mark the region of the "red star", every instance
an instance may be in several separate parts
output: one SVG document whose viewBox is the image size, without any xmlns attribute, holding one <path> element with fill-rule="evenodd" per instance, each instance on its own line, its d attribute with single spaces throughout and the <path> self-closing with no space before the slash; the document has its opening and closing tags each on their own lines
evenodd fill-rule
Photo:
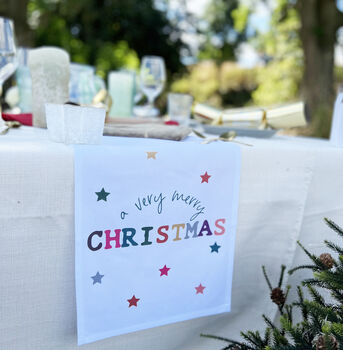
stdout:
<svg viewBox="0 0 343 350">
<path fill-rule="evenodd" d="M 204 182 L 208 183 L 208 181 L 211 176 L 211 175 L 208 174 L 206 170 L 205 174 L 201 175 L 200 175 L 202 179 L 201 183 L 205 183 Z"/>
<path fill-rule="evenodd" d="M 196 291 L 196 294 L 203 294 L 203 292 L 206 287 L 201 285 L 201 282 L 198 287 L 195 287 Z"/>
<path fill-rule="evenodd" d="M 159 269 L 161 273 L 160 276 L 166 275 L 167 277 L 168 275 L 168 271 L 171 269 L 165 266 L 167 265 L 164 265 L 164 267 L 160 269 Z"/>
<path fill-rule="evenodd" d="M 135 296 L 134 294 L 132 298 L 127 300 L 129 303 L 129 307 L 134 306 L 138 307 L 137 306 L 137 302 L 141 299 L 135 297 Z"/>
</svg>

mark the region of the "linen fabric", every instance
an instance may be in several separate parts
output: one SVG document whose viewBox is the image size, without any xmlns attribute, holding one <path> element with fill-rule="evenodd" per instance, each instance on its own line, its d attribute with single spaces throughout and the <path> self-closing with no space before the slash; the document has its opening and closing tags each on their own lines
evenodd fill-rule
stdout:
<svg viewBox="0 0 343 350">
<path fill-rule="evenodd" d="M 238 222 L 236 238 L 231 313 L 195 319 L 110 338 L 83 346 L 85 350 L 140 349 L 218 349 L 225 344 L 200 337 L 200 332 L 239 339 L 239 331 L 265 329 L 262 312 L 271 318 L 275 317 L 277 308 L 269 299 L 269 292 L 261 271 L 261 265 L 265 265 L 273 284 L 277 284 L 281 263 L 291 267 L 309 260 L 297 247 L 296 242 L 299 238 L 310 250 L 316 253 L 325 251 L 322 242 L 324 238 L 335 239 L 335 235 L 323 223 L 323 216 L 331 218 L 339 224 L 343 224 L 343 184 L 341 180 L 343 171 L 343 150 L 331 147 L 326 141 L 285 137 L 275 137 L 269 140 L 241 139 L 254 147 L 241 146 L 242 162 Z M 74 265 L 74 160 L 72 147 L 50 142 L 46 130 L 23 127 L 0 137 L 0 232 L 1 236 L 0 253 L 0 350 L 77 350 Z M 296 283 L 304 276 L 304 272 L 299 272 L 284 282 Z M 106 141 L 120 146 L 120 139 L 104 137 Z M 184 142 L 201 142 L 201 140 L 189 137 Z"/>
</svg>

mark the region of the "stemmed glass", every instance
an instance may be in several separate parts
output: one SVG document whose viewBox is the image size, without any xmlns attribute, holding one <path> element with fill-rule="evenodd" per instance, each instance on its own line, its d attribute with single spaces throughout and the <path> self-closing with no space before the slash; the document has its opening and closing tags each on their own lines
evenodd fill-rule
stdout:
<svg viewBox="0 0 343 350">
<path fill-rule="evenodd" d="M 148 100 L 148 104 L 146 107 L 146 111 L 145 116 L 157 116 L 159 112 L 157 108 L 154 108 L 154 101 L 157 96 L 162 92 L 166 79 L 166 74 L 165 65 L 164 61 L 162 57 L 154 56 L 144 56 L 142 60 L 140 71 L 140 84 L 142 92 L 145 94 Z"/>
<path fill-rule="evenodd" d="M 14 32 L 14 28 L 12 20 L 8 19 L 9 18 L 0 17 L 0 97 L 2 94 L 2 86 L 5 81 L 13 74 L 17 67 L 16 47 L 15 43 Z M 1 117 L 1 110 L 0 113 L 0 133 L 5 131 L 9 128 L 5 124 Z"/>
<path fill-rule="evenodd" d="M 9 18 L 0 17 L 0 86 L 13 74 L 17 67 L 16 47 L 15 42 L 14 32 L 14 28 L 12 20 L 8 19 Z"/>
</svg>

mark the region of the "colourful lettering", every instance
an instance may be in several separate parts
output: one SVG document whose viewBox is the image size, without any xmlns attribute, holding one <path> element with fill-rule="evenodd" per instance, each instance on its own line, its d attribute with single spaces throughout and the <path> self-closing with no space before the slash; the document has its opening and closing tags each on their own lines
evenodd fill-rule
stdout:
<svg viewBox="0 0 343 350">
<path fill-rule="evenodd" d="M 167 225 L 159 227 L 157 231 L 159 235 L 160 235 L 165 238 L 163 239 L 158 238 L 156 239 L 157 243 L 165 243 L 168 239 L 168 235 L 167 233 L 162 231 L 164 229 L 166 231 L 168 231 L 169 227 L 170 226 Z"/>
</svg>

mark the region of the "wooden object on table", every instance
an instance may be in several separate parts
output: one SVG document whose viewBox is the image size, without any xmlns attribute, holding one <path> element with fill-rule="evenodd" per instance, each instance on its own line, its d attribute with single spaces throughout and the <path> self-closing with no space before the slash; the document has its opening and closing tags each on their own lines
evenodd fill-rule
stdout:
<svg viewBox="0 0 343 350">
<path fill-rule="evenodd" d="M 113 124 L 105 124 L 104 135 L 113 136 L 131 137 L 146 138 L 151 138 L 171 140 L 179 141 L 182 140 L 189 135 L 193 131 L 187 127 L 168 125 L 162 125 L 157 123 L 151 124 L 147 123 L 137 124 Z"/>
<path fill-rule="evenodd" d="M 165 121 L 161 118 L 141 118 L 135 117 L 121 118 L 117 118 L 107 117 L 105 123 L 108 124 L 129 124 L 133 125 L 140 124 L 164 124 Z"/>
</svg>

